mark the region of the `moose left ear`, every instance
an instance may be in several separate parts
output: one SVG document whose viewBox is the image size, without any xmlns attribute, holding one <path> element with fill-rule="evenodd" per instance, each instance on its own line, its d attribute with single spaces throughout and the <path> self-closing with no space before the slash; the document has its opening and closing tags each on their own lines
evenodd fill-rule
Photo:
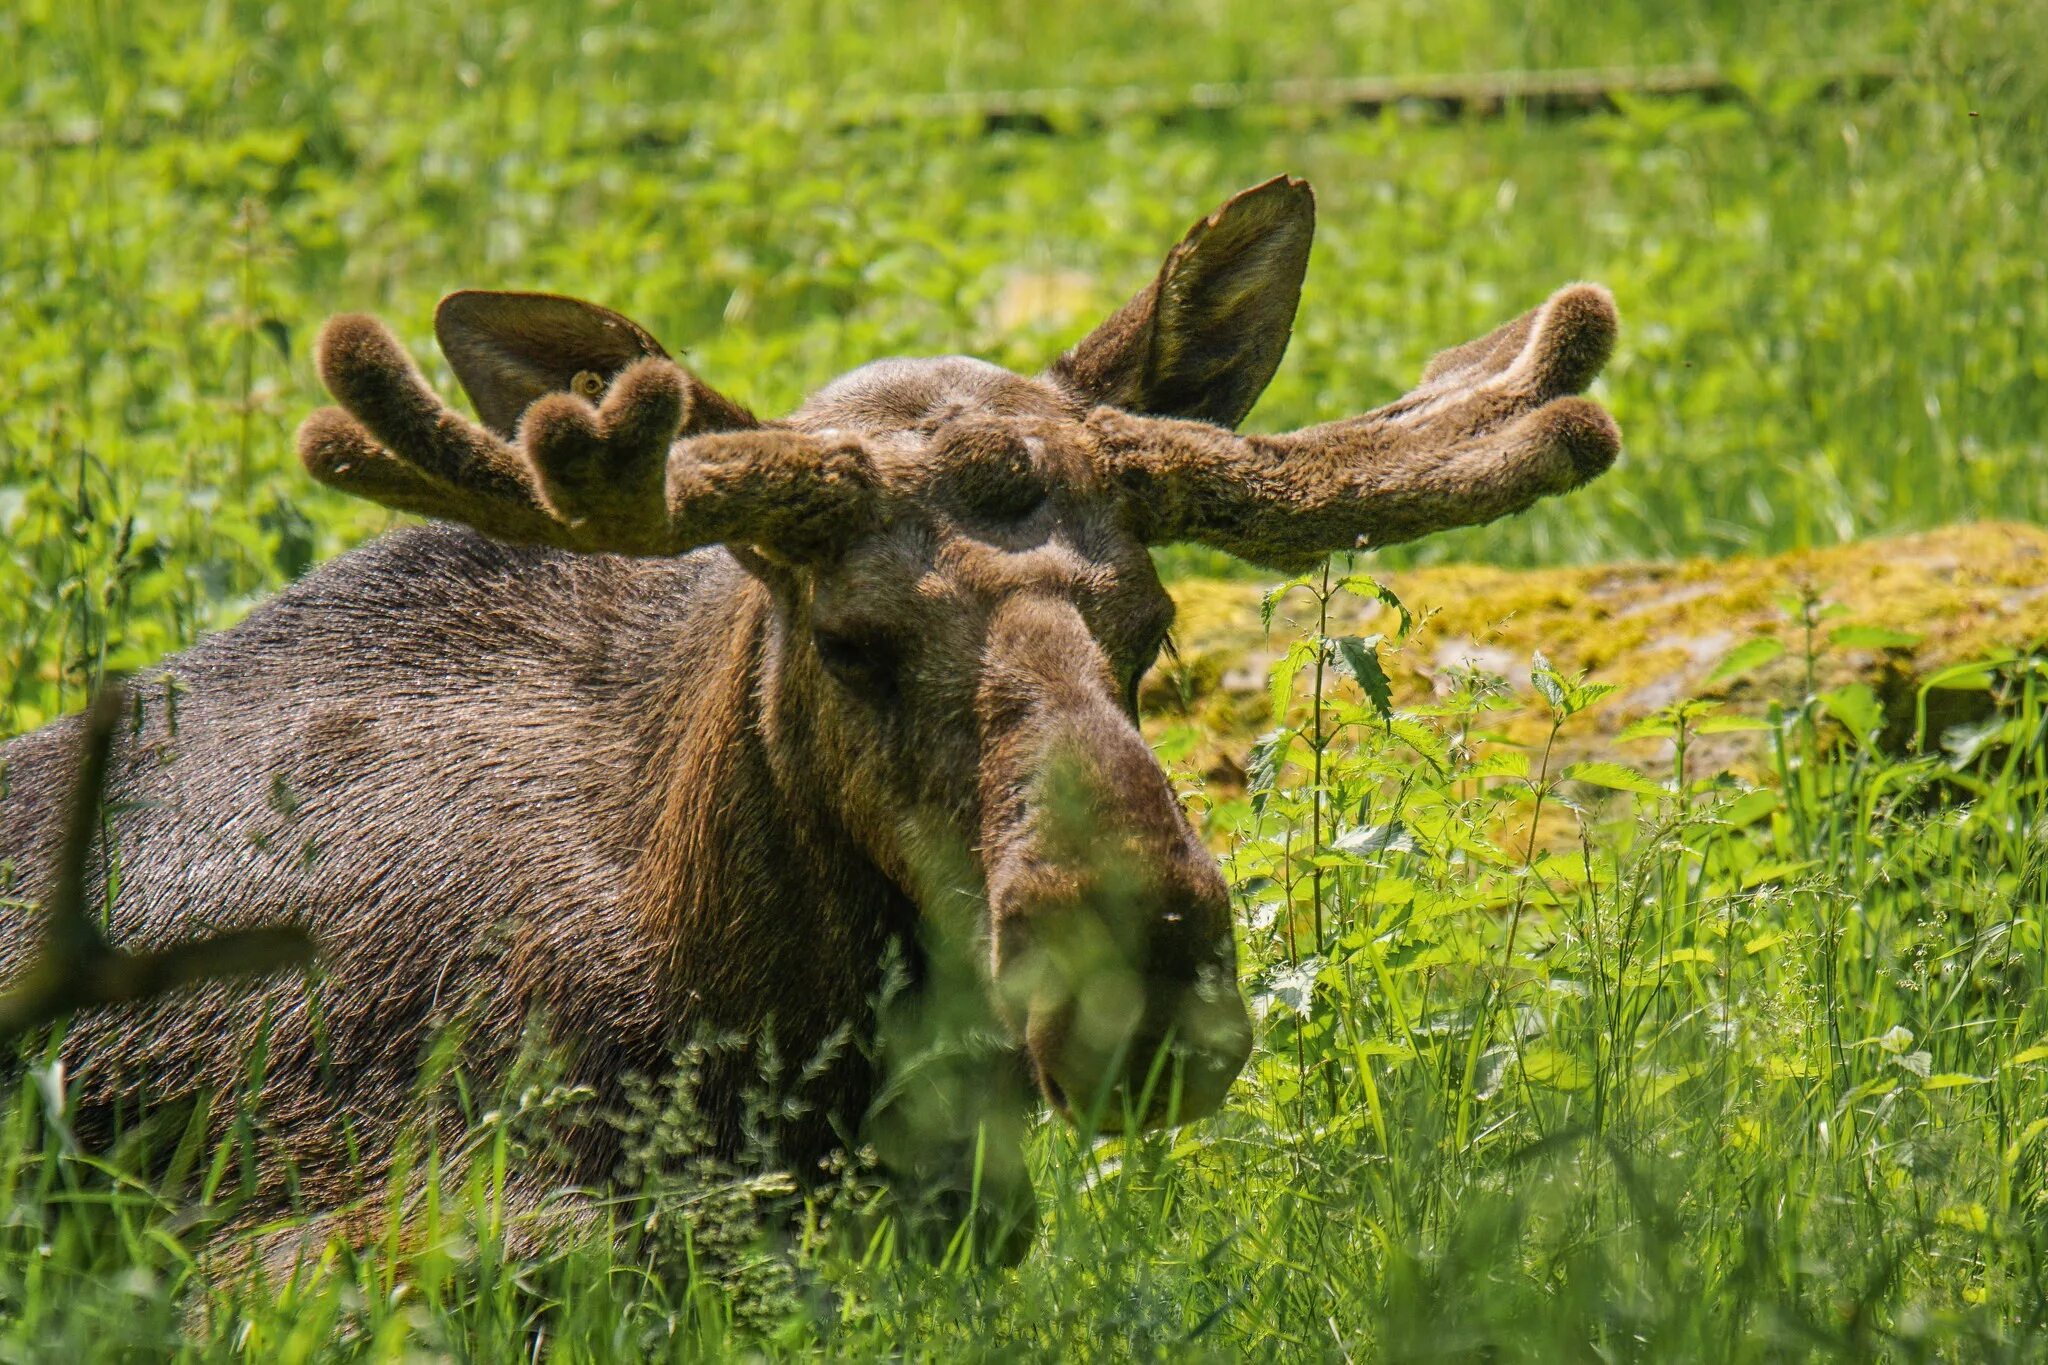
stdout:
<svg viewBox="0 0 2048 1365">
<path fill-rule="evenodd" d="M 1085 401 L 1146 415 L 1194 419 L 1233 429 L 1249 411 L 1278 368 L 1291 332 L 1314 229 L 1314 195 L 1306 182 L 1282 176 L 1241 192 L 1194 226 L 1167 258 L 1157 278 L 1049 368 L 1049 378 Z"/>
<path fill-rule="evenodd" d="M 526 409 L 545 393 L 589 391 L 583 396 L 595 398 L 624 367 L 643 357 L 667 357 L 667 352 L 651 334 L 625 316 L 592 303 L 552 294 L 469 290 L 446 295 L 437 308 L 434 326 L 439 343 L 487 429 L 509 439 Z"/>
</svg>

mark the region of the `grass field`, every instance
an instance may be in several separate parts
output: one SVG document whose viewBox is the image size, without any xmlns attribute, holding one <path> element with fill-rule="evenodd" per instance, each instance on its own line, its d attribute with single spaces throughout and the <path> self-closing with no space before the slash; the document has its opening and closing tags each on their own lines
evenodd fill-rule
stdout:
<svg viewBox="0 0 2048 1365">
<path fill-rule="evenodd" d="M 328 312 L 379 311 L 426 357 L 433 300 L 455 286 L 549 288 L 635 315 L 716 384 L 768 412 L 875 355 L 963 350 L 1035 369 L 1143 281 L 1188 222 L 1233 190 L 1283 170 L 1315 181 L 1322 227 L 1291 355 L 1250 425 L 1273 430 L 1360 410 L 1404 388 L 1427 358 L 1579 277 L 1610 283 L 1624 309 L 1623 349 L 1599 387 L 1630 443 L 1609 478 L 1526 517 L 1312 577 L 1293 600 L 1426 556 L 1516 564 L 1789 548 L 1985 515 L 2048 518 L 2048 13 L 2029 3 L 1404 3 L 1309 10 L 1249 3 L 992 5 L 937 18 L 915 4 L 668 7 L 564 0 L 494 7 L 21 1 L 0 19 L 0 369 L 0 735 L 77 708 L 101 675 L 140 669 L 387 523 L 381 512 L 312 488 L 290 456 L 290 429 L 319 399 L 306 347 Z M 0 1109 L 0 1358 L 624 1358 L 780 1352 L 954 1358 L 2029 1359 L 2048 1354 L 2048 892 L 2040 832 L 2048 678 L 2025 660 L 1935 681 L 1993 702 L 1976 728 L 1881 750 L 1867 697 L 1848 689 L 1754 716 L 1675 707 L 1671 731 L 1766 726 L 1777 780 L 1756 790 L 1687 769 L 1676 733 L 1649 734 L 1632 767 L 1572 771 L 1489 738 L 1490 680 L 1390 722 L 1333 669 L 1283 681 L 1249 794 L 1210 811 L 1238 897 L 1260 1049 L 1224 1116 L 1171 1138 L 1091 1142 L 1048 1122 L 1031 1144 L 1047 1227 L 1016 1271 L 918 1264 L 860 1236 L 859 1189 L 824 1205 L 793 1243 L 776 1181 L 702 1170 L 622 1196 L 620 1227 L 514 1253 L 497 1196 L 517 1125 L 485 1121 L 422 1225 L 445 1236 L 430 1255 L 336 1251 L 297 1284 L 267 1282 L 201 1233 L 239 1178 L 227 1147 L 173 1189 L 73 1149 L 35 1065 Z M 1737 100 L 1631 97 L 1588 117 L 1355 115 L 1254 102 L 1227 115 L 1174 111 L 1196 82 L 1720 62 L 1744 92 Z M 1064 88 L 1051 132 L 904 112 L 910 96 Z M 1546 698 L 1567 737 L 1598 692 L 1538 669 L 1505 685 Z M 1799 73 L 1815 61 L 1883 63 L 1896 77 L 1849 96 Z M 1868 646 L 1854 622 L 1792 600 L 1811 650 Z M 1123 85 L 1167 92 L 1150 112 L 1104 120 L 1091 112 Z M 1170 574 L 1245 572 L 1199 551 L 1167 551 Z"/>
</svg>

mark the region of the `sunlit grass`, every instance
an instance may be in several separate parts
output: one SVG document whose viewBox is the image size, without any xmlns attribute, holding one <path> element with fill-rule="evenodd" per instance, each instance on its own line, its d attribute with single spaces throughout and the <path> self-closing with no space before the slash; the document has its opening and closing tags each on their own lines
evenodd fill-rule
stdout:
<svg viewBox="0 0 2048 1365">
<path fill-rule="evenodd" d="M 2035 1358 L 2048 1334 L 2048 1059 L 2040 844 L 2048 683 L 2028 659 L 1941 680 L 1979 697 L 1982 720 L 1925 756 L 1881 753 L 1879 720 L 1845 692 L 1739 721 L 1779 756 L 1776 787 L 1675 772 L 1670 733 L 1645 732 L 1647 762 L 1572 767 L 1482 738 L 1492 701 L 1509 684 L 1479 675 L 1426 711 L 1385 715 L 1350 680 L 1364 654 L 1334 645 L 1321 693 L 1301 671 L 1245 799 L 1216 813 L 1238 904 L 1261 1045 L 1224 1114 L 1182 1134 L 1092 1141 L 1051 1120 L 1030 1141 L 1046 1222 L 1039 1246 L 1012 1272 L 906 1259 L 858 1180 L 803 1207 L 784 1180 L 712 1162 L 671 1161 L 536 1242 L 507 1211 L 527 1113 L 580 1101 L 532 1087 L 485 1114 L 459 1152 L 418 1152 L 367 1250 L 327 1247 L 316 1224 L 295 1271 L 265 1231 L 206 1234 L 237 1202 L 233 1160 L 210 1196 L 124 1165 L 73 1151 L 44 1076 L 26 1078 L 0 1115 L 0 1338 L 21 1352 L 167 1350 L 261 1359 L 419 1348 L 574 1359 L 771 1349 L 865 1355 L 911 1343 L 930 1357 L 1219 1354 L 1529 1359 Z M 1540 670 L 1527 684 L 1568 732 L 1602 689 Z M 634 1130 L 664 1154 L 691 1150 L 687 1108 Z M 1670 727 L 1728 730 L 1727 713 L 1689 705 L 1670 712 Z"/>
<path fill-rule="evenodd" d="M 0 304 L 0 734 L 76 709 L 102 673 L 138 670 L 384 524 L 382 513 L 311 488 L 290 459 L 290 427 L 318 401 L 306 344 L 330 311 L 380 310 L 423 355 L 433 299 L 457 285 L 555 288 L 635 314 L 712 381 L 768 411 L 877 354 L 963 350 L 1034 369 L 1144 280 L 1190 219 L 1236 188 L 1286 169 L 1318 185 L 1321 238 L 1290 357 L 1252 424 L 1271 429 L 1356 411 L 1404 389 L 1425 359 L 1581 276 L 1611 283 L 1624 307 L 1624 346 L 1599 390 L 1629 436 L 1625 461 L 1597 486 L 1528 517 L 1407 552 L 1515 562 L 1780 548 L 1971 516 L 2048 514 L 2043 30 L 2029 5 L 1390 5 L 1310 18 L 1255 5 L 1002 7 L 936 24 L 905 8 L 394 5 L 66 7 L 35 0 L 1 14 Z M 1976 729 L 1884 751 L 1851 696 L 1760 715 L 1777 779 L 1757 792 L 1673 766 L 1653 738 L 1635 769 L 1564 777 L 1544 756 L 1487 740 L 1485 679 L 1428 713 L 1382 717 L 1343 675 L 1339 650 L 1320 696 L 1299 675 L 1247 799 L 1214 812 L 1237 898 L 1261 1045 L 1224 1115 L 1176 1136 L 1095 1142 L 1048 1122 L 1030 1143 L 1046 1228 L 1013 1272 L 904 1259 L 858 1183 L 805 1213 L 764 1173 L 687 1166 L 539 1239 L 505 1219 L 521 1135 L 483 1104 L 463 1153 L 422 1151 L 367 1248 L 311 1247 L 296 1273 L 257 1256 L 277 1230 L 218 1230 L 246 1176 L 234 1146 L 188 1151 L 182 1176 L 74 1147 L 37 1053 L 0 1107 L 0 1357 L 621 1359 L 773 1351 L 961 1357 L 2039 1358 L 2048 1320 L 2048 950 L 2043 947 L 2043 681 L 2032 662 L 1950 679 L 1985 700 Z M 1703 60 L 1728 63 L 1753 92 L 1738 102 L 1642 101 L 1576 121 L 1316 117 L 1268 110 L 986 136 L 947 124 L 841 128 L 878 98 L 914 92 Z M 1855 103 L 1765 73 L 1773 61 L 1876 55 L 1903 59 L 1906 78 Z M 1565 734 L 1598 699 L 1543 676 Z M 1236 571 L 1196 552 L 1167 551 L 1170 570 Z"/>
</svg>

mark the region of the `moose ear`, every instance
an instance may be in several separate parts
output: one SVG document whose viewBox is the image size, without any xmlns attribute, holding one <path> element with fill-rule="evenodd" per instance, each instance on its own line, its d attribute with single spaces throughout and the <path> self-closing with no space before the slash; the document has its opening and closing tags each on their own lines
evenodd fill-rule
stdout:
<svg viewBox="0 0 2048 1365">
<path fill-rule="evenodd" d="M 438 305 L 435 321 L 437 339 L 484 425 L 502 437 L 511 437 L 527 407 L 546 393 L 585 391 L 590 398 L 633 361 L 646 357 L 667 357 L 667 352 L 644 328 L 610 309 L 564 296 L 523 292 L 461 291 L 446 296 Z"/>
<path fill-rule="evenodd" d="M 1308 183 L 1282 176 L 1241 192 L 1193 227 L 1167 258 L 1157 278 L 1051 367 L 1050 378 L 1086 401 L 1147 415 L 1194 419 L 1233 429 L 1247 414 L 1276 371 L 1291 332 L 1314 229 L 1314 196 Z"/>
</svg>

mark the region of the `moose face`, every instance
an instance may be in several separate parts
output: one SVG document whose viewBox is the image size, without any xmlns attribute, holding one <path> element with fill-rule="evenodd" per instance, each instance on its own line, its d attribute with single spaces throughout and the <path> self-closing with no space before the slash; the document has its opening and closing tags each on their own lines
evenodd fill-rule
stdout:
<svg viewBox="0 0 2048 1365">
<path fill-rule="evenodd" d="M 1163 647 L 1174 610 L 1114 485 L 1093 462 L 1081 402 L 1061 389 L 964 358 L 872 364 L 818 393 L 790 422 L 819 436 L 855 432 L 893 496 L 883 524 L 826 559 L 778 581 L 790 696 L 813 713 L 811 746 L 826 759 L 844 818 L 898 883 L 933 901 L 932 881 L 960 869 L 979 886 L 995 1007 L 1025 1045 L 1047 1100 L 1104 1128 L 1195 1118 L 1214 1110 L 1249 1052 L 1251 1029 L 1235 984 L 1235 955 L 1225 885 L 1136 727 L 1136 687 Z"/>
<path fill-rule="evenodd" d="M 1327 553 L 1491 520 L 1596 477 L 1619 453 L 1612 419 L 1578 394 L 1610 354 L 1616 318 L 1605 290 L 1572 285 L 1517 320 L 1434 359 L 1416 391 L 1376 411 L 1281 436 L 1234 435 L 1285 351 L 1313 232 L 1313 199 L 1305 184 L 1280 178 L 1242 193 L 1190 230 L 1150 285 L 1036 379 L 963 358 L 877 362 L 833 382 L 785 421 L 764 423 L 672 363 L 648 334 L 616 313 L 553 296 L 462 293 L 443 300 L 436 331 L 486 426 L 447 411 L 388 333 L 368 318 L 335 318 L 320 340 L 322 375 L 344 409 L 318 412 L 300 429 L 301 458 L 320 480 L 404 510 L 463 521 L 499 538 L 597 552 L 663 556 L 720 543 L 764 583 L 776 605 L 760 698 L 763 731 L 895 882 L 927 909 L 972 881 L 996 1007 L 1027 1047 L 1044 1094 L 1061 1111 L 1102 1124 L 1179 1122 L 1216 1108 L 1250 1049 L 1223 882 L 1135 727 L 1135 688 L 1163 645 L 1173 610 L 1152 569 L 1148 546 L 1196 539 L 1277 568 L 1297 568 Z"/>
</svg>

